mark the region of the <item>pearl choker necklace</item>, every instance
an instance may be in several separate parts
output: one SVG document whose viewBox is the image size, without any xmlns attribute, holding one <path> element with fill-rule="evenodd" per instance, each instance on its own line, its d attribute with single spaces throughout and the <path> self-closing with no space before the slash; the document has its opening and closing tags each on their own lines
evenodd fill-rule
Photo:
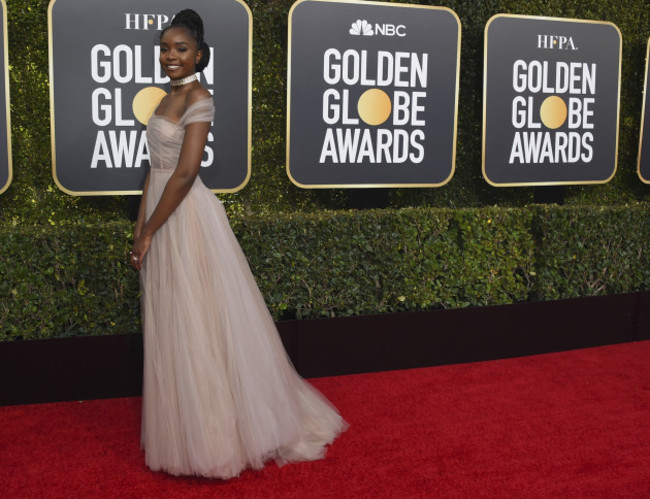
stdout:
<svg viewBox="0 0 650 499">
<path fill-rule="evenodd" d="M 179 86 L 181 86 L 192 82 L 197 80 L 198 78 L 196 74 L 196 73 L 191 75 L 184 78 L 174 80 L 170 80 L 170 85 L 174 87 Z"/>
</svg>

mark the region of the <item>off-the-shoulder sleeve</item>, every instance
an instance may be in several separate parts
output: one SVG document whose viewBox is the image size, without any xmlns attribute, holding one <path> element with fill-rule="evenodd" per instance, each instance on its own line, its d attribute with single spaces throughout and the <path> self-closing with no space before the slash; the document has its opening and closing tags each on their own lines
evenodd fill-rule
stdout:
<svg viewBox="0 0 650 499">
<path fill-rule="evenodd" d="M 183 116 L 179 124 L 183 126 L 183 127 L 191 123 L 200 122 L 213 122 L 215 111 L 212 98 L 206 98 L 198 101 L 189 106 Z"/>
</svg>

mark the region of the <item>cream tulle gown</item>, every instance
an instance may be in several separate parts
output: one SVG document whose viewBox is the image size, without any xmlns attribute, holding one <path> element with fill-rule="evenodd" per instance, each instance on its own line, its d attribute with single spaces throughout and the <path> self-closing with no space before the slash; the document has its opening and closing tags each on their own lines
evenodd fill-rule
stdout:
<svg viewBox="0 0 650 499">
<path fill-rule="evenodd" d="M 155 234 L 141 272 L 142 308 L 145 352 L 141 443 L 146 452 L 146 463 L 152 470 L 163 470 L 176 475 L 197 475 L 219 478 L 233 477 L 246 468 L 261 468 L 266 460 L 273 459 L 280 463 L 318 459 L 324 457 L 325 449 L 346 426 L 338 412 L 321 394 L 299 377 L 288 360 L 271 317 L 229 223 L 222 205 L 198 178 L 182 202 Z M 198 101 L 189 107 L 177 124 L 155 114 L 149 121 L 147 134 L 152 164 L 146 204 L 147 218 L 151 215 L 177 162 L 184 135 L 184 126 L 193 122 L 211 122 L 215 113 L 211 98 Z"/>
</svg>

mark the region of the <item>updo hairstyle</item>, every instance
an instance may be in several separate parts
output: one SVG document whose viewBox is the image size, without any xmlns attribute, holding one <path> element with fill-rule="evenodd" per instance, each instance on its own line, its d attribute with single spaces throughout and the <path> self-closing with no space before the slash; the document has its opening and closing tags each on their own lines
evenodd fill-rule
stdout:
<svg viewBox="0 0 650 499">
<path fill-rule="evenodd" d="M 162 30 L 160 37 L 162 37 L 167 30 L 171 28 L 181 27 L 189 31 L 195 40 L 197 45 L 197 49 L 202 51 L 202 55 L 196 66 L 196 72 L 202 72 L 208 64 L 210 59 L 210 48 L 204 40 L 204 30 L 202 20 L 198 13 L 191 9 L 184 9 L 175 15 L 169 26 Z"/>
</svg>

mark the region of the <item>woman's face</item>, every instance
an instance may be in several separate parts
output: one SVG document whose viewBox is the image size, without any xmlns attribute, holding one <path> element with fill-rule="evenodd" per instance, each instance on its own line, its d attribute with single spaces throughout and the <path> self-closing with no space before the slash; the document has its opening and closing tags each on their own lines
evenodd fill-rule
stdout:
<svg viewBox="0 0 650 499">
<path fill-rule="evenodd" d="M 159 61 L 166 75 L 172 80 L 183 78 L 191 75 L 196 72 L 196 66 L 202 54 L 197 48 L 196 41 L 187 29 L 180 27 L 176 27 L 167 29 L 161 38 L 160 43 L 160 56 Z"/>
</svg>

